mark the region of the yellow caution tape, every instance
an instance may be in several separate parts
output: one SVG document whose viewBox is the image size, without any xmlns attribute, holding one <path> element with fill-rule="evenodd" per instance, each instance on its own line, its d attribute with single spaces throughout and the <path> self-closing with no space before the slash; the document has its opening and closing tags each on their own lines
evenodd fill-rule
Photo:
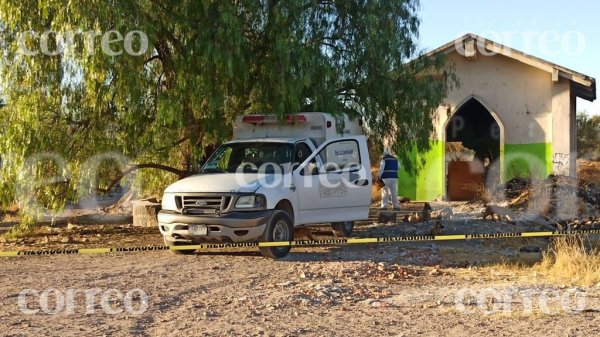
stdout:
<svg viewBox="0 0 600 337">
<path fill-rule="evenodd" d="M 150 246 L 103 248 L 61 249 L 39 250 L 0 251 L 0 257 L 55 255 L 84 254 L 101 254 L 123 252 L 136 252 L 159 251 L 170 250 L 174 251 L 181 250 L 197 250 L 253 247 L 273 247 L 296 246 L 320 246 L 381 243 L 407 242 L 422 241 L 441 241 L 508 238 L 544 237 L 567 236 L 575 236 L 596 234 L 600 234 L 600 230 L 580 230 L 576 231 L 559 231 L 511 233 L 471 234 L 426 236 L 410 236 L 388 237 L 362 238 L 342 238 L 319 240 L 304 240 L 272 242 L 222 243 L 218 244 L 206 243 L 202 244 L 178 246 Z"/>
</svg>

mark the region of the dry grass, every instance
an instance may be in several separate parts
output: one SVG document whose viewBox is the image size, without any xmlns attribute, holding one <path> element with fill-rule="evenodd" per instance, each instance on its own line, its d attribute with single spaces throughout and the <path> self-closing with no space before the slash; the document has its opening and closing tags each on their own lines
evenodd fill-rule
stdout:
<svg viewBox="0 0 600 337">
<path fill-rule="evenodd" d="M 591 240 L 586 237 L 560 237 L 554 238 L 546 251 L 539 258 L 508 260 L 483 267 L 483 269 L 495 276 L 502 277 L 509 275 L 527 277 L 533 275 L 535 283 L 544 282 L 550 282 L 555 284 L 566 285 L 591 286 L 600 284 L 600 239 Z"/>
<path fill-rule="evenodd" d="M 553 280 L 560 281 L 565 283 L 581 285 L 594 285 L 600 283 L 600 250 L 598 246 L 593 244 L 585 238 L 579 237 L 560 237 L 554 239 L 548 251 L 544 253 L 542 262 L 533 267 L 535 270 Z"/>
<path fill-rule="evenodd" d="M 466 184 L 465 188 L 469 190 L 475 196 L 474 200 L 481 201 L 486 204 L 492 201 L 493 199 L 493 195 L 491 191 L 486 188 L 485 184 L 472 183 L 470 184 Z"/>
<path fill-rule="evenodd" d="M 579 177 L 580 182 L 587 183 L 593 183 L 597 186 L 600 186 L 600 161 L 591 161 L 579 159 L 577 162 L 578 179 Z"/>
</svg>

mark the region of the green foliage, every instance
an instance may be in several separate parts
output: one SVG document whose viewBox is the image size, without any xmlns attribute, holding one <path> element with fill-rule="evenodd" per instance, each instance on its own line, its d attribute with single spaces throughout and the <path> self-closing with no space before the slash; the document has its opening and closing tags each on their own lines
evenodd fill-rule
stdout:
<svg viewBox="0 0 600 337">
<path fill-rule="evenodd" d="M 584 113 L 579 113 L 576 120 L 577 130 L 577 147 L 578 157 L 593 160 L 600 160 L 600 115 L 590 116 Z"/>
<path fill-rule="evenodd" d="M 85 192 L 107 187 L 115 172 L 135 163 L 157 163 L 190 172 L 204 154 L 204 149 L 229 137 L 234 116 L 244 113 L 266 112 L 281 115 L 298 111 L 346 112 L 364 119 L 377 138 L 390 137 L 396 140 L 395 151 L 406 161 L 409 148 L 416 144 L 419 149 L 427 149 L 432 128 L 432 110 L 440 104 L 453 80 L 453 75 L 444 71 L 443 58 L 421 56 L 416 44 L 418 37 L 418 0 L 346 0 L 262 1 L 188 0 L 74 1 L 2 0 L 0 4 L 0 79 L 0 90 L 10 104 L 4 107 L 0 127 L 0 151 L 7 159 L 2 175 L 1 201 L 7 203 L 20 198 L 21 191 L 37 195 L 44 206 L 58 209 L 69 199 L 75 200 Z M 91 48 L 82 32 L 93 31 L 101 34 L 112 30 L 125 34 L 131 31 L 142 31 L 148 36 L 148 50 L 142 55 L 108 55 L 101 50 L 101 36 L 93 38 L 95 48 Z M 21 53 L 19 34 L 31 30 L 41 34 L 50 30 L 63 33 L 74 32 L 74 48 L 54 56 L 39 54 L 32 56 Z M 88 162 L 96 154 L 115 152 L 127 159 L 102 166 L 103 177 L 99 178 Z M 145 173 L 135 184 L 153 192 L 167 185 L 164 173 Z M 52 170 L 38 164 L 28 168 L 29 158 L 41 153 L 50 154 L 65 161 L 55 160 Z M 40 40 L 28 34 L 23 41 L 28 50 L 40 50 Z M 134 51 L 143 45 L 141 40 L 134 40 Z M 50 38 L 49 49 L 54 50 L 59 46 Z M 123 49 L 123 45 L 115 44 L 113 50 Z"/>
</svg>

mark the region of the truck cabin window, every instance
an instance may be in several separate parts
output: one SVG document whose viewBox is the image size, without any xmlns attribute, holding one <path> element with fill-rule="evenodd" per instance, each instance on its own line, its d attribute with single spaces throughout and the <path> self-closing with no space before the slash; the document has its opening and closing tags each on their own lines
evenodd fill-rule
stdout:
<svg viewBox="0 0 600 337">
<path fill-rule="evenodd" d="M 292 161 L 294 153 L 294 149 L 292 144 L 285 143 L 247 142 L 235 143 L 225 144 L 219 147 L 202 168 L 201 173 L 264 173 L 268 174 L 283 173 L 289 172 L 292 166 Z"/>
<path fill-rule="evenodd" d="M 305 142 L 300 142 L 296 144 L 294 156 L 294 162 L 292 165 L 292 170 L 294 170 L 298 167 L 312 154 L 312 150 L 310 148 Z M 316 157 L 313 157 L 311 161 L 304 167 L 300 173 L 302 175 L 312 175 L 318 173 L 316 161 Z"/>
<path fill-rule="evenodd" d="M 324 165 L 324 171 L 327 172 L 352 171 L 356 171 L 360 169 L 361 165 L 359 146 L 355 140 L 350 140 L 346 141 L 336 141 L 328 145 L 320 151 L 319 155 Z"/>
</svg>

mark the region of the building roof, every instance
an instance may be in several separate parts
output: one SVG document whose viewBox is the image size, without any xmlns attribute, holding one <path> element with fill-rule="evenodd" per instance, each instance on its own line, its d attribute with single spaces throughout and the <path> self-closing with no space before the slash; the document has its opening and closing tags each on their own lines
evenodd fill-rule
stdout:
<svg viewBox="0 0 600 337">
<path fill-rule="evenodd" d="M 576 96 L 589 101 L 594 101 L 596 98 L 596 80 L 592 77 L 528 54 L 474 34 L 469 33 L 438 48 L 428 53 L 427 55 L 432 55 L 440 53 L 448 54 L 455 51 L 464 51 L 466 57 L 472 57 L 476 55 L 476 48 L 485 48 L 486 52 L 502 55 L 550 73 L 554 82 L 558 82 L 561 77 L 572 82 L 572 91 Z"/>
</svg>

